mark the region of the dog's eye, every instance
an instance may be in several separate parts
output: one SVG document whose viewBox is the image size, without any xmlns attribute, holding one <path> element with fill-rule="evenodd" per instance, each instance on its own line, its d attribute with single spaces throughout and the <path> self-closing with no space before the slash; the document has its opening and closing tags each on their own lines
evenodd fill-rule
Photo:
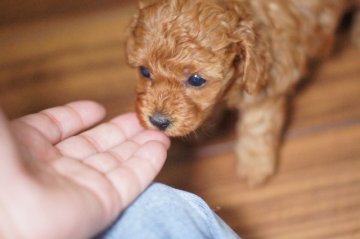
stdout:
<svg viewBox="0 0 360 239">
<path fill-rule="evenodd" d="M 197 87 L 203 86 L 206 82 L 207 81 L 198 75 L 192 75 L 192 77 L 191 75 L 187 81 L 188 84 L 192 86 Z"/>
<path fill-rule="evenodd" d="M 140 66 L 139 70 L 142 76 L 144 76 L 146 78 L 150 78 L 151 76 L 150 70 L 147 68 L 143 66 Z"/>
</svg>

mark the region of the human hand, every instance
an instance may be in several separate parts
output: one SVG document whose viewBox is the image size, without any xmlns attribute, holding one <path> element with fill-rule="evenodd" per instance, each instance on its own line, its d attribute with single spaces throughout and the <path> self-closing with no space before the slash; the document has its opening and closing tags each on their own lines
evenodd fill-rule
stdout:
<svg viewBox="0 0 360 239">
<path fill-rule="evenodd" d="M 53 238 L 90 238 L 106 228 L 152 181 L 163 165 L 170 142 L 168 138 L 160 132 L 143 129 L 134 114 L 126 114 L 81 133 L 80 132 L 92 126 L 101 120 L 105 114 L 104 109 L 96 103 L 87 101 L 79 101 L 63 106 L 45 110 L 39 113 L 26 116 L 9 123 L 0 111 L 0 238 Z"/>
</svg>

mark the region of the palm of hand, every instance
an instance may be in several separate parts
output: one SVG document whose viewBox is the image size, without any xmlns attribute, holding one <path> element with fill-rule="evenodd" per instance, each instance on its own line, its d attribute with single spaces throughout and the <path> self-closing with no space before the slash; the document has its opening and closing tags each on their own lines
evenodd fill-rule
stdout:
<svg viewBox="0 0 360 239">
<path fill-rule="evenodd" d="M 0 186 L 5 189 L 0 196 L 0 202 L 3 202 L 6 213 L 11 220 L 7 222 L 0 221 L 3 226 L 0 231 L 17 231 L 20 237 L 24 236 L 38 238 L 75 238 L 90 237 L 102 230 L 118 216 L 120 212 L 134 200 L 136 196 L 142 192 L 158 173 L 166 157 L 166 151 L 169 146 L 169 138 L 158 132 L 145 130 L 141 127 L 133 114 L 124 115 L 77 135 L 76 134 L 96 123 L 103 118 L 104 113 L 103 109 L 94 103 L 86 102 L 76 102 L 63 107 L 59 107 L 44 111 L 38 114 L 27 116 L 15 121 L 11 124 L 12 132 L 19 143 L 17 147 L 9 131 L 0 128 L 0 134 L 10 136 L 1 143 L 0 150 L 8 156 L 0 175 L 6 171 L 9 180 L 15 180 L 16 185 L 11 186 L 0 177 Z"/>
</svg>

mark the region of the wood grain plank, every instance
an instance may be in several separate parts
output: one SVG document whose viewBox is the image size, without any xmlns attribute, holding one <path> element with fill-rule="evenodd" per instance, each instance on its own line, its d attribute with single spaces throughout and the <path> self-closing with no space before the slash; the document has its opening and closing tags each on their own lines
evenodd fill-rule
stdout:
<svg viewBox="0 0 360 239">
<path fill-rule="evenodd" d="M 0 74 L 2 78 L 0 82 L 0 101 L 10 117 L 14 117 L 39 110 L 43 108 L 79 99 L 92 99 L 104 104 L 108 110 L 111 117 L 121 112 L 133 110 L 135 72 L 128 67 L 126 61 L 124 53 L 124 43 L 128 25 L 134 10 L 134 5 L 126 8 L 119 8 L 82 15 L 66 16 L 62 18 L 53 18 L 46 21 L 37 21 L 19 24 L 15 26 L 0 27 Z"/>
<path fill-rule="evenodd" d="M 283 162 L 276 176 L 265 186 L 251 190 L 233 175 L 234 156 L 230 153 L 187 161 L 180 168 L 182 178 L 186 178 L 186 185 L 180 185 L 205 197 L 213 208 L 218 208 L 218 213 L 245 238 L 334 238 L 341 235 L 356 238 L 356 232 L 360 225 L 360 173 L 360 146 L 351 142 L 360 142 L 360 125 L 352 127 L 332 130 L 332 131 L 290 140 L 286 143 L 283 154 Z M 181 184 L 185 182 L 181 179 L 176 183 Z M 341 150 L 336 146 L 342 145 Z"/>
<path fill-rule="evenodd" d="M 62 16 L 66 14 L 70 14 L 82 12 L 96 11 L 100 9 L 104 9 L 115 6 L 123 6 L 135 2 L 131 0 L 104 0 L 100 1 L 94 0 L 79 0 L 75 1 L 67 0 L 25 0 L 27 1 L 19 0 L 2 0 L 0 3 L 0 25 L 12 24 L 16 23 L 16 24 L 27 21 L 32 21 L 38 19 L 45 19 L 49 17 L 56 16 Z"/>
</svg>

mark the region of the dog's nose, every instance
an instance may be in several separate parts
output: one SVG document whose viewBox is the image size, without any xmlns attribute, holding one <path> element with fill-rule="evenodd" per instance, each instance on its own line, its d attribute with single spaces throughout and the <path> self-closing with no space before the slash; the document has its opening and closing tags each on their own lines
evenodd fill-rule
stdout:
<svg viewBox="0 0 360 239">
<path fill-rule="evenodd" d="M 152 124 L 159 129 L 163 131 L 167 129 L 171 124 L 171 120 L 162 114 L 160 113 L 155 113 L 151 116 L 149 116 L 149 119 Z"/>
</svg>

